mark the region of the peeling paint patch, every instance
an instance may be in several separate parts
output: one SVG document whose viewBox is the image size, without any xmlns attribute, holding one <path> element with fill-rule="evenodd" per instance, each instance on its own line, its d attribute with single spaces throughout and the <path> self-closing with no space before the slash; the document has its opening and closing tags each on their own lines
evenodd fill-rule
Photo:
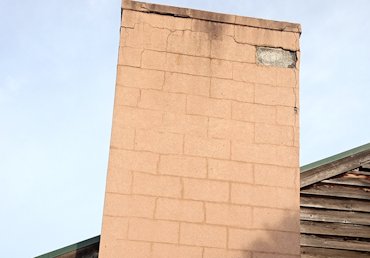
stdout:
<svg viewBox="0 0 370 258">
<path fill-rule="evenodd" d="M 296 66 L 297 56 L 295 51 L 290 51 L 279 48 L 261 47 L 257 47 L 256 57 L 257 61 L 257 64 L 268 66 L 280 67 L 289 68 L 295 68 Z"/>
</svg>

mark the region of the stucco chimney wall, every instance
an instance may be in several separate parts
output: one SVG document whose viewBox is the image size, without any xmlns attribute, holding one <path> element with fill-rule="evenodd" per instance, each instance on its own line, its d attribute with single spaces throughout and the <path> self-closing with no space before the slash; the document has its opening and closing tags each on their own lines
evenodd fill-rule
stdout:
<svg viewBox="0 0 370 258">
<path fill-rule="evenodd" d="M 299 47 L 300 25 L 272 21 L 129 1 L 123 1 L 121 32 L 111 142 L 102 231 L 99 257 L 156 258 L 174 257 L 179 258 L 238 258 L 299 257 L 299 102 L 298 98 L 299 78 Z"/>
</svg>

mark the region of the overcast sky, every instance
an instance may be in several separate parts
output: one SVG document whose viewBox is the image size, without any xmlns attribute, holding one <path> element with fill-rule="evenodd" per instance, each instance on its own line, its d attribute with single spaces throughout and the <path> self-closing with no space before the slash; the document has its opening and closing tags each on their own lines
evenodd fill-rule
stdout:
<svg viewBox="0 0 370 258">
<path fill-rule="evenodd" d="M 0 202 L 1 256 L 13 258 L 33 257 L 100 234 L 109 143 L 119 37 L 120 15 L 120 0 L 46 0 L 0 0 Z M 152 2 L 269 19 L 296 22 L 302 24 L 300 93 L 301 99 L 301 166 L 306 164 L 369 142 L 370 134 L 369 104 L 370 98 L 370 24 L 369 19 L 370 1 L 274 0 L 158 0 Z"/>
</svg>

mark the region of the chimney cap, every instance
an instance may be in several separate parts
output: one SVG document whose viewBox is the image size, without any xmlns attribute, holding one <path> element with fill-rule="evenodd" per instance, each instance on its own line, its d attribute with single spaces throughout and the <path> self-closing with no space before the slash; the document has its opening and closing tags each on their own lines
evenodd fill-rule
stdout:
<svg viewBox="0 0 370 258">
<path fill-rule="evenodd" d="M 136 1 L 126 0 L 122 0 L 122 9 L 136 11 L 140 12 L 155 13 L 165 15 L 203 20 L 244 26 L 267 29 L 281 31 L 290 32 L 301 33 L 301 28 L 300 24 L 294 23 L 261 19 L 241 16 L 211 12 L 199 10 L 155 4 Z"/>
</svg>

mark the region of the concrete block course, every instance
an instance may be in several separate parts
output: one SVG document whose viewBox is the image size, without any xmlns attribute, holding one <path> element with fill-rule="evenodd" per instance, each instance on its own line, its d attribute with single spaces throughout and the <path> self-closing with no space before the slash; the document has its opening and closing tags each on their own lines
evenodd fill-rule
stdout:
<svg viewBox="0 0 370 258">
<path fill-rule="evenodd" d="M 105 201 L 99 257 L 156 258 L 178 257 L 183 258 L 237 258 L 298 257 L 299 253 L 299 84 L 299 47 L 300 25 L 259 19 L 123 0 L 122 5 L 122 21 L 112 128 Z"/>
<path fill-rule="evenodd" d="M 163 111 L 167 111 L 173 113 L 180 113 L 184 114 L 186 107 L 186 96 L 182 94 L 172 93 L 165 93 L 160 91 L 152 90 L 142 90 L 140 99 L 138 105 L 138 107 L 145 109 L 149 109 Z"/>
<path fill-rule="evenodd" d="M 170 72 L 166 72 L 165 77 L 165 81 L 163 87 L 165 91 L 176 93 L 181 93 L 190 95 L 209 96 L 210 92 L 210 78 L 208 77 L 197 76 Z"/>
<path fill-rule="evenodd" d="M 254 208 L 252 218 L 253 216 L 253 228 L 260 229 L 265 229 L 296 232 L 298 231 L 300 226 L 299 222 L 297 222 L 297 218 L 300 216 L 299 211 L 293 211 L 289 212 L 285 210 L 266 208 Z M 286 219 L 287 217 L 291 219 L 288 220 Z M 288 212 L 288 216 L 287 215 Z"/>
<path fill-rule="evenodd" d="M 163 86 L 164 80 L 164 72 L 159 71 L 147 70 L 138 68 L 122 66 L 118 66 L 117 77 L 117 84 L 120 85 L 132 88 L 154 89 L 161 90 Z"/>
<path fill-rule="evenodd" d="M 128 225 L 129 219 L 124 217 L 105 216 L 104 219 L 104 230 L 102 234 L 108 233 L 107 237 L 109 238 L 109 242 L 112 243 L 116 243 L 118 239 L 127 239 L 128 233 Z"/>
<path fill-rule="evenodd" d="M 228 120 L 215 118 L 209 118 L 209 122 L 208 133 L 209 137 L 213 138 L 233 140 L 240 140 L 252 142 L 254 141 L 255 129 L 255 124 L 246 122 L 232 120 Z"/>
<path fill-rule="evenodd" d="M 297 104 L 298 98 L 296 94 L 296 92 L 294 88 L 283 87 L 279 87 L 266 85 L 256 85 L 255 88 L 255 103 L 257 103 L 267 105 L 273 105 L 282 106 L 295 107 Z"/>
<path fill-rule="evenodd" d="M 166 66 L 166 70 L 172 72 L 182 73 L 186 74 L 202 76 L 210 76 L 211 72 L 211 69 L 210 64 L 211 60 L 209 58 L 203 57 L 185 55 L 177 54 L 167 53 Z"/>
<path fill-rule="evenodd" d="M 228 36 L 224 36 L 220 39 L 215 39 L 211 41 L 212 45 L 211 46 L 211 57 L 213 58 L 240 62 L 251 63 L 255 63 L 256 53 L 256 49 L 254 46 L 246 44 L 241 44 L 235 41 L 233 37 Z"/>
<path fill-rule="evenodd" d="M 141 61 L 141 67 L 144 68 L 156 70 L 166 70 L 166 61 L 167 55 L 165 52 L 161 52 L 149 50 L 145 50 L 142 52 Z"/>
<path fill-rule="evenodd" d="M 211 77 L 214 78 L 232 79 L 233 77 L 233 62 L 225 60 L 217 59 L 211 59 Z"/>
<path fill-rule="evenodd" d="M 135 218 L 131 218 L 129 221 L 129 226 L 128 239 L 130 240 L 143 241 L 165 243 L 178 243 L 179 227 L 179 223 L 177 222 L 164 221 L 160 220 L 155 220 Z"/>
<path fill-rule="evenodd" d="M 239 82 L 231 80 L 213 78 L 211 82 L 211 87 L 210 94 L 212 98 L 226 99 L 238 101 L 245 102 L 253 103 L 255 98 L 255 85 L 250 83 Z"/>
<path fill-rule="evenodd" d="M 231 186 L 231 203 L 237 204 L 254 206 L 261 207 L 265 207 L 289 210 L 300 210 L 297 207 L 297 203 L 299 206 L 299 199 L 296 195 L 296 191 L 293 189 L 281 188 L 265 186 L 232 183 Z"/>
<path fill-rule="evenodd" d="M 131 88 L 118 86 L 116 87 L 115 98 L 115 105 L 120 106 L 131 106 L 136 107 L 138 104 L 139 99 L 141 94 L 140 90 L 136 88 Z"/>
<path fill-rule="evenodd" d="M 134 28 L 130 28 L 122 27 L 121 30 L 121 46 L 153 50 L 161 51 L 165 51 L 167 46 L 167 39 L 170 33 L 170 30 L 156 28 L 146 23 L 134 24 Z"/>
<path fill-rule="evenodd" d="M 215 226 L 203 225 L 199 224 L 181 223 L 180 230 L 180 243 L 193 246 L 211 247 L 226 248 L 227 232 L 226 227 Z"/>
<path fill-rule="evenodd" d="M 106 211 L 105 216 L 122 217 L 129 217 L 131 216 L 145 218 L 152 218 L 155 206 L 155 198 L 151 197 L 131 195 L 125 195 L 112 193 L 108 193 L 106 199 Z"/>
<path fill-rule="evenodd" d="M 167 154 L 181 154 L 183 151 L 183 136 L 179 134 L 168 133 L 162 132 L 158 132 L 147 130 L 139 130 L 136 132 L 135 143 L 135 149 L 139 151 L 147 151 L 156 153 Z"/>
<path fill-rule="evenodd" d="M 167 49 L 168 52 L 181 54 L 194 56 L 198 56 L 209 57 L 211 52 L 211 42 L 209 39 L 209 34 L 204 32 L 184 31 L 175 31 L 170 34 L 168 38 L 168 42 Z"/>
<path fill-rule="evenodd" d="M 140 67 L 141 65 L 141 58 L 143 51 L 142 49 L 130 47 L 120 47 L 119 52 L 118 65 L 125 65 L 129 66 Z"/>
<path fill-rule="evenodd" d="M 267 143 L 279 145 L 293 146 L 294 142 L 294 136 L 293 127 L 285 126 L 273 125 L 256 123 L 255 128 L 255 142 L 258 143 Z"/>
<path fill-rule="evenodd" d="M 230 141 L 221 139 L 198 137 L 186 136 L 184 146 L 184 153 L 188 155 L 192 155 L 194 156 L 214 158 L 227 159 L 230 157 Z"/>
<path fill-rule="evenodd" d="M 271 254 L 267 253 L 264 253 L 254 252 L 254 258 L 271 258 Z M 302 256 L 300 255 L 284 255 L 274 254 L 273 258 L 299 258 Z"/>
<path fill-rule="evenodd" d="M 246 43 L 259 46 L 266 46 L 286 49 L 295 51 L 299 49 L 299 34 L 292 32 L 288 32 L 273 30 L 268 30 L 261 28 L 257 28 L 242 26 L 235 26 L 235 38 L 237 42 Z"/>
<path fill-rule="evenodd" d="M 222 249 L 210 248 L 205 248 L 204 250 L 204 254 L 203 258 L 221 258 L 219 257 L 228 258 L 252 258 L 252 253 L 244 251 L 235 251 Z"/>
<path fill-rule="evenodd" d="M 198 201 L 180 200 L 174 199 L 170 199 L 158 198 L 157 202 L 155 218 L 159 219 L 179 221 L 200 223 L 203 222 L 205 217 L 203 203 Z"/>
<path fill-rule="evenodd" d="M 250 228 L 252 224 L 252 208 L 248 206 L 243 206 L 226 204 L 212 203 L 206 203 L 206 223 L 210 224 L 221 225 L 243 228 Z"/>
<path fill-rule="evenodd" d="M 124 240 L 117 240 L 115 241 L 110 241 L 106 243 L 106 248 L 102 249 L 99 249 L 99 256 L 108 257 L 125 257 L 123 256 L 134 258 L 150 258 L 151 256 L 151 244 L 147 242 L 143 242 Z"/>
<path fill-rule="evenodd" d="M 118 170 L 121 172 L 125 170 L 128 171 L 137 171 L 149 173 L 156 173 L 157 169 L 157 165 L 159 161 L 159 154 L 141 151 L 120 150 L 116 149 L 111 149 L 110 153 L 109 166 L 109 172 L 112 171 Z M 143 159 L 147 162 L 142 162 Z M 126 162 L 122 162 L 123 159 Z"/>
<path fill-rule="evenodd" d="M 203 116 L 193 115 L 186 115 L 170 113 L 163 113 L 163 130 L 168 132 L 181 134 L 186 135 L 195 136 L 206 137 L 208 128 L 208 118 Z"/>
<path fill-rule="evenodd" d="M 187 258 L 189 257 L 200 258 L 204 257 L 202 255 L 203 251 L 201 247 L 186 246 L 182 245 L 160 244 L 154 243 L 152 249 L 152 258 L 171 258 L 175 257 L 180 258 Z"/>
<path fill-rule="evenodd" d="M 121 128 L 116 125 L 117 126 L 112 127 L 111 139 L 112 141 L 111 147 L 113 148 L 122 149 L 127 149 L 131 150 L 134 149 L 135 131 L 134 129 L 130 128 Z"/>
<path fill-rule="evenodd" d="M 229 199 L 230 187 L 229 183 L 225 182 L 207 180 L 191 179 L 185 179 L 184 177 L 183 182 L 184 190 L 183 194 L 183 198 L 187 199 L 204 201 L 221 202 L 227 202 Z"/>
<path fill-rule="evenodd" d="M 300 251 L 299 240 L 300 242 L 299 234 L 297 233 L 284 232 L 263 230 L 253 230 L 233 229 L 229 229 L 229 248 L 243 250 L 246 245 L 250 244 L 252 251 L 267 252 L 274 252 L 282 254 L 299 255 Z M 256 236 L 261 239 L 265 238 L 269 238 L 271 242 L 257 243 L 255 241 Z M 275 257 L 271 253 L 268 257 Z M 274 243 L 273 245 L 270 243 Z"/>
<path fill-rule="evenodd" d="M 160 157 L 159 168 L 158 166 L 159 173 L 168 175 L 181 176 L 193 178 L 207 178 L 207 158 L 178 155 L 180 156 L 172 155 L 163 155 Z"/>
<path fill-rule="evenodd" d="M 250 183 L 250 184 L 254 183 L 254 169 L 252 163 L 246 163 L 230 161 L 213 159 L 208 159 L 208 178 L 215 180 L 222 180 L 230 182 L 237 182 Z"/>
<path fill-rule="evenodd" d="M 228 36 L 233 37 L 235 32 L 235 24 L 219 23 L 205 20 L 193 19 L 192 20 L 192 25 L 191 30 L 194 31 L 205 32 L 209 34 L 212 39 L 219 39 L 223 36 Z"/>
<path fill-rule="evenodd" d="M 277 111 L 276 106 L 265 105 L 248 103 L 233 102 L 232 105 L 232 119 L 235 120 L 257 123 L 276 124 Z"/>
<path fill-rule="evenodd" d="M 269 186 L 283 187 L 290 188 L 294 188 L 298 187 L 295 179 L 299 177 L 297 172 L 295 168 L 282 167 L 278 166 L 269 165 L 261 164 L 255 164 L 254 169 L 255 173 L 254 174 L 255 183 L 257 184 Z M 274 175 L 279 175 L 279 177 L 275 177 Z"/>
<path fill-rule="evenodd" d="M 216 99 L 197 96 L 187 96 L 187 112 L 188 114 L 199 115 L 208 117 L 229 118 L 231 117 L 231 102 L 227 100 L 222 100 Z"/>
<path fill-rule="evenodd" d="M 109 169 L 109 173 L 108 175 L 110 179 L 107 183 L 106 186 L 106 194 L 110 192 L 115 193 L 126 194 L 130 194 L 132 193 L 131 188 L 132 190 L 132 172 L 129 170 L 124 169 L 115 167 L 110 167 Z"/>
</svg>

